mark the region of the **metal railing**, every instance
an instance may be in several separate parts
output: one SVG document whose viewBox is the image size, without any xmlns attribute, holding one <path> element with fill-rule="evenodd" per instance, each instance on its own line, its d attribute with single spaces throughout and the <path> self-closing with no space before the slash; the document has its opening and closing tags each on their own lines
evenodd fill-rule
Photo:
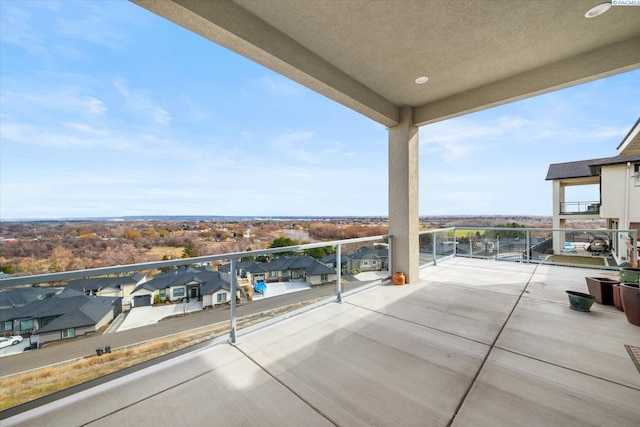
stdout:
<svg viewBox="0 0 640 427">
<path fill-rule="evenodd" d="M 392 236 L 388 235 L 382 236 L 376 236 L 315 243 L 260 250 L 239 252 L 162 261 L 132 264 L 44 274 L 23 276 L 14 276 L 0 279 L 0 289 L 22 285 L 69 281 L 73 279 L 96 277 L 117 274 L 131 273 L 192 265 L 201 265 L 216 262 L 225 261 L 230 264 L 229 272 L 235 272 L 238 261 L 248 257 L 275 255 L 285 252 L 289 253 L 293 252 L 302 254 L 305 250 L 326 247 L 334 247 L 336 256 L 336 269 L 335 300 L 342 303 L 342 282 L 342 254 L 344 248 L 354 249 L 356 245 L 377 241 L 383 241 L 388 244 L 388 268 L 386 269 L 387 277 L 391 277 L 392 267 Z M 230 293 L 231 297 L 229 301 L 230 309 L 230 325 L 229 342 L 235 345 L 237 324 L 236 295 L 238 291 L 238 279 L 237 274 L 231 274 Z"/>
<path fill-rule="evenodd" d="M 559 214 L 564 215 L 578 215 L 591 214 L 595 215 L 599 214 L 601 205 L 600 202 L 594 201 L 581 201 L 577 202 L 560 202 L 560 210 Z"/>
<path fill-rule="evenodd" d="M 443 229 L 420 232 L 421 266 L 436 264 L 438 260 L 453 256 L 494 260 L 609 269 L 616 270 L 627 265 L 638 266 L 638 230 L 597 229 L 560 229 L 538 228 L 454 227 Z"/>
</svg>

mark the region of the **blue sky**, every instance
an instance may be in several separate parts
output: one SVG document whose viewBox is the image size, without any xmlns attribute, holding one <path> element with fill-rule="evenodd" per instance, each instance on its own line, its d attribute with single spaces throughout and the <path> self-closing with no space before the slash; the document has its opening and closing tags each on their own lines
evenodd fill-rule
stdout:
<svg viewBox="0 0 640 427">
<path fill-rule="evenodd" d="M 56 2 L 52 1 L 1 1 L 0 10 L 0 219 L 60 218 L 138 215 L 203 215 L 310 216 L 387 215 L 387 133 L 384 127 L 267 69 L 125 1 Z M 640 70 L 420 128 L 420 215 L 551 215 L 551 183 L 544 181 L 549 163 L 611 156 L 640 113 Z M 575 200 L 598 200 L 594 188 L 568 194 Z"/>
</svg>

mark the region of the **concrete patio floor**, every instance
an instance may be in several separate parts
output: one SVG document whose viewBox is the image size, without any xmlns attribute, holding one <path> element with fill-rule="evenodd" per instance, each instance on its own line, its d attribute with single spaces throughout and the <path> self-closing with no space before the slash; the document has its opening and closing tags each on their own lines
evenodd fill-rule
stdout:
<svg viewBox="0 0 640 427">
<path fill-rule="evenodd" d="M 624 314 L 611 306 L 594 305 L 589 313 L 569 310 L 565 290 L 586 291 L 585 276 L 615 276 L 615 272 L 453 258 L 422 270 L 420 283 L 403 286 L 378 286 L 345 297 L 342 304 L 330 303 L 262 328 L 240 332 L 236 347 L 219 340 L 204 348 L 2 421 L 2 425 L 193 425 L 285 425 L 515 426 L 640 426 L 640 374 L 623 345 L 640 346 L 640 328 L 627 322 Z"/>
</svg>

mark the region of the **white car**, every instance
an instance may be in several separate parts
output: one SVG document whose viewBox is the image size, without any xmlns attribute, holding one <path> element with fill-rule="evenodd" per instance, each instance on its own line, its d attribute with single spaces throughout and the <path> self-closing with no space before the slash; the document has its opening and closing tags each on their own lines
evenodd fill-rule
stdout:
<svg viewBox="0 0 640 427">
<path fill-rule="evenodd" d="M 19 336 L 0 337 L 0 348 L 8 347 L 8 346 L 12 345 L 16 345 L 20 343 L 23 339 L 23 337 L 18 335 Z"/>
</svg>

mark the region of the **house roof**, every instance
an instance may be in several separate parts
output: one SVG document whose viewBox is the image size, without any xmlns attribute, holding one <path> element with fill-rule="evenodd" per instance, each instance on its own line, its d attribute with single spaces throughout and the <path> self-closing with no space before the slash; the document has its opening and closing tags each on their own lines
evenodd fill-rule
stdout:
<svg viewBox="0 0 640 427">
<path fill-rule="evenodd" d="M 388 248 L 380 249 L 375 249 L 367 247 L 362 247 L 347 255 L 348 258 L 356 260 L 367 259 L 371 259 L 388 258 Z"/>
<path fill-rule="evenodd" d="M 102 319 L 118 305 L 121 304 L 121 298 L 107 297 L 96 297 L 83 295 L 78 297 L 60 298 L 65 306 L 64 313 L 45 326 L 37 330 L 36 333 L 42 333 L 71 328 L 81 327 L 94 325 Z M 45 317 L 45 315 L 40 315 L 36 317 Z"/>
<path fill-rule="evenodd" d="M 137 284 L 146 277 L 141 274 L 135 274 L 130 276 L 117 277 L 113 278 L 99 278 L 79 279 L 71 281 L 66 285 L 66 288 L 82 291 L 96 291 L 101 289 L 112 288 L 120 289 L 122 285 L 133 284 Z"/>
<path fill-rule="evenodd" d="M 388 127 L 398 125 L 404 106 L 413 107 L 413 123 L 423 125 L 639 68 L 640 64 L 640 7 L 613 7 L 603 15 L 588 19 L 584 15 L 599 2 L 592 0 L 550 0 L 546 2 L 501 0 L 392 1 L 318 0 L 262 0 L 199 1 L 189 0 L 131 0 L 143 7 L 179 25 L 263 65 Z M 416 79 L 423 76 L 429 77 L 427 83 L 418 86 Z"/>
<path fill-rule="evenodd" d="M 89 326 L 96 323 L 115 307 L 121 303 L 121 298 L 107 297 L 97 297 L 87 296 L 83 292 L 74 290 L 66 290 L 60 293 L 41 300 L 36 300 L 20 307 L 0 310 L 0 321 L 23 319 L 35 319 L 49 317 L 57 317 L 51 322 L 36 332 L 47 332 L 75 327 Z"/>
<path fill-rule="evenodd" d="M 151 291 L 162 289 L 166 289 L 171 287 L 182 286 L 192 283 L 203 285 L 203 294 L 205 289 L 211 281 L 213 288 L 213 284 L 222 279 L 220 273 L 204 269 L 188 268 L 190 269 L 174 270 L 161 274 L 135 288 L 132 293 L 136 293 L 139 289 L 145 289 Z"/>
<path fill-rule="evenodd" d="M 640 153 L 640 116 L 638 119 L 618 146 L 617 149 L 620 154 L 629 154 Z"/>
<path fill-rule="evenodd" d="M 636 154 L 624 155 L 618 156 L 578 161 L 552 164 L 549 167 L 547 175 L 545 179 L 550 180 L 588 177 L 597 175 L 600 171 L 597 169 L 593 169 L 600 166 L 617 164 L 640 161 L 640 153 Z"/>
<path fill-rule="evenodd" d="M 11 288 L 0 291 L 0 308 L 8 308 L 22 306 L 36 300 L 41 300 L 60 292 L 63 288 L 33 287 L 26 288 L 22 287 L 18 287 L 16 288 Z"/>
</svg>

